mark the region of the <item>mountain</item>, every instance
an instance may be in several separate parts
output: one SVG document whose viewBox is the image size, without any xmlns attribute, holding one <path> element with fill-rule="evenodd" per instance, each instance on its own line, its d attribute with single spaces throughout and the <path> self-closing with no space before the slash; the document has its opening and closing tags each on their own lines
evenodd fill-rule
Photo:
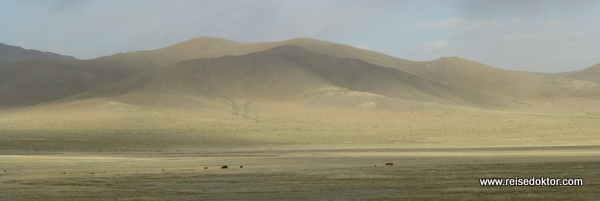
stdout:
<svg viewBox="0 0 600 201">
<path fill-rule="evenodd" d="M 437 139 L 469 133 L 469 139 L 487 139 L 491 136 L 504 136 L 506 129 L 513 130 L 507 135 L 511 139 L 516 136 L 529 135 L 520 128 L 537 128 L 530 132 L 540 136 L 530 139 L 543 139 L 549 133 L 563 136 L 559 119 L 565 117 L 570 121 L 592 126 L 600 112 L 600 85 L 580 78 L 551 76 L 532 73 L 505 70 L 458 57 L 446 57 L 431 61 L 415 62 L 341 44 L 304 38 L 275 42 L 244 43 L 221 39 L 201 37 L 156 50 L 121 53 L 89 60 L 74 60 L 39 58 L 0 64 L 0 124 L 6 130 L 107 130 L 129 130 L 160 129 L 184 131 L 202 130 L 203 134 L 189 135 L 197 141 L 214 140 L 227 144 L 231 139 L 276 142 L 279 137 L 317 142 L 322 138 L 339 142 L 349 136 L 360 136 L 359 139 L 369 140 L 373 134 L 377 143 L 422 141 L 436 143 Z M 593 138 L 593 133 L 586 131 L 581 134 L 588 139 Z"/>
<path fill-rule="evenodd" d="M 0 93 L 11 94 L 11 96 L 0 97 L 0 106 L 25 105 L 37 104 L 66 97 L 141 73 L 163 66 L 191 59 L 212 58 L 230 55 L 240 55 L 265 50 L 287 44 L 294 44 L 319 53 L 332 54 L 336 56 L 365 59 L 359 56 L 367 53 L 382 56 L 383 54 L 370 51 L 365 51 L 345 45 L 310 39 L 294 39 L 286 41 L 273 42 L 242 43 L 218 38 L 199 37 L 161 49 L 145 51 L 122 53 L 90 60 L 73 61 L 57 60 L 41 60 L 11 64 L 7 64 L 0 68 Z"/>
<path fill-rule="evenodd" d="M 355 59 L 336 57 L 318 53 L 293 45 L 283 45 L 271 49 L 238 56 L 227 56 L 215 58 L 188 60 L 155 69 L 155 70 L 76 95 L 60 101 L 68 101 L 101 98 L 120 102 L 131 105 L 159 107 L 172 105 L 204 107 L 200 105 L 228 107 L 232 110 L 241 105 L 256 101 L 313 101 L 336 105 L 358 106 L 367 104 L 376 105 L 384 105 L 395 99 L 399 100 L 453 104 L 480 104 L 486 98 L 478 94 L 456 89 L 395 69 L 379 66 Z"/>
<path fill-rule="evenodd" d="M 37 104 L 60 99 L 114 82 L 147 71 L 146 65 L 142 62 L 122 59 L 106 58 L 101 58 L 89 60 L 73 60 L 36 58 L 8 64 L 3 68 L 0 69 L 0 94 L 4 94 L 0 98 L 0 107 Z"/>
<path fill-rule="evenodd" d="M 248 53 L 266 49 L 267 48 L 257 48 L 240 43 L 221 39 L 200 37 L 165 48 L 149 51 L 143 51 L 124 53 L 88 60 L 72 60 L 49 58 L 36 58 L 32 60 L 12 59 L 13 63 L 0 63 L 0 94 L 8 94 L 0 98 L 0 107 L 37 104 L 60 99 L 136 75 L 164 65 L 171 64 L 189 59 L 218 57 L 232 54 L 231 51 L 238 51 L 242 53 Z M 13 52 L 8 55 L 18 55 L 14 52 L 38 52 L 10 46 L 6 46 L 7 52 Z M 239 51 L 245 47 L 246 51 Z"/>
<path fill-rule="evenodd" d="M 444 57 L 433 61 L 417 62 L 396 58 L 377 52 L 352 47 L 345 45 L 310 39 L 293 39 L 283 42 L 300 46 L 316 52 L 344 58 L 354 58 L 377 65 L 396 69 L 453 87 L 481 93 L 494 96 L 507 97 L 519 99 L 544 98 L 545 97 L 578 95 L 597 86 L 592 83 L 588 83 L 566 78 L 553 78 L 532 73 L 506 70 L 461 58 L 455 57 Z"/>
<path fill-rule="evenodd" d="M 448 57 L 426 62 L 416 62 L 392 57 L 378 52 L 356 48 L 346 45 L 305 38 L 301 38 L 275 42 L 266 42 L 244 43 L 217 38 L 199 37 L 168 47 L 156 50 L 135 52 L 119 54 L 119 56 L 134 58 L 140 60 L 149 61 L 156 67 L 190 59 L 211 58 L 229 55 L 240 55 L 260 51 L 287 44 L 298 46 L 314 52 L 342 58 L 349 58 L 358 59 L 375 65 L 397 69 L 415 75 L 450 86 L 492 95 L 508 96 L 521 99 L 540 98 L 561 95 L 572 95 L 571 91 L 576 91 L 575 94 L 580 94 L 596 85 L 565 78 L 551 78 L 533 73 L 504 70 L 469 60 L 456 57 Z"/>
<path fill-rule="evenodd" d="M 365 93 L 389 98 L 420 102 L 427 101 L 475 106 L 504 105 L 520 104 L 533 100 L 557 97 L 585 97 L 597 89 L 599 84 L 568 78 L 546 76 L 530 73 L 504 70 L 476 62 L 456 57 L 441 58 L 433 61 L 417 62 L 396 58 L 377 52 L 356 48 L 346 45 L 304 38 L 275 42 L 263 42 L 245 43 L 216 38 L 200 37 L 160 49 L 122 53 L 90 60 L 34 59 L 7 64 L 0 68 L 0 94 L 4 94 L 0 99 L 0 106 L 6 107 L 37 104 L 58 100 L 82 93 L 89 95 L 88 91 L 110 85 L 115 85 L 112 94 L 126 89 L 151 91 L 163 88 L 167 90 L 183 90 L 187 85 L 181 77 L 196 75 L 180 69 L 181 62 L 206 62 L 197 59 L 213 59 L 217 58 L 239 60 L 236 56 L 241 56 L 250 62 L 267 61 L 265 54 L 271 57 L 294 57 L 281 53 L 275 54 L 273 48 L 285 49 L 299 55 L 307 56 L 302 60 L 287 61 L 299 65 L 307 65 L 300 72 L 311 76 L 304 78 L 313 81 L 300 84 L 327 82 L 336 89 Z M 248 81 L 247 83 L 235 85 L 222 85 L 232 87 L 218 92 L 227 94 L 229 90 L 240 90 L 246 86 L 263 85 Z M 155 86 L 164 76 L 174 76 L 163 83 L 180 83 L 180 85 Z M 229 69 L 229 65 L 244 66 L 245 62 L 236 63 L 219 62 L 224 69 Z M 345 62 L 350 66 L 364 66 L 344 69 L 333 67 Z M 141 80 L 124 82 L 125 86 L 115 86 L 121 81 L 134 77 Z M 233 76 L 242 69 L 227 71 Z M 264 79 L 252 77 L 256 83 Z M 284 87 L 278 90 L 286 91 L 292 89 Z M 260 69 L 253 65 L 250 69 Z M 145 89 L 141 86 L 153 86 Z M 315 54 L 310 57 L 304 54 Z M 306 87 L 301 84 L 298 88 Z M 377 71 L 364 71 L 369 69 Z M 257 57 L 252 59 L 246 57 Z"/>
<path fill-rule="evenodd" d="M 293 45 L 283 45 L 262 51 L 236 56 L 188 60 L 160 67 L 61 99 L 41 104 L 13 109 L 5 109 L 0 117 L 0 122 L 15 128 L 25 125 L 42 128 L 97 129 L 146 129 L 155 126 L 162 127 L 185 128 L 207 122 L 212 125 L 223 125 L 227 127 L 250 120 L 254 122 L 283 122 L 316 121 L 323 126 L 328 121 L 358 121 L 363 118 L 378 118 L 368 121 L 378 121 L 380 113 L 397 112 L 401 113 L 410 112 L 463 110 L 464 106 L 483 107 L 501 102 L 480 94 L 453 88 L 396 69 L 379 66 L 356 59 L 336 57 L 318 53 Z M 44 122 L 34 125 L 29 122 Z"/>
<path fill-rule="evenodd" d="M 546 76 L 533 73 L 505 70 L 465 59 L 454 57 L 445 57 L 433 61 L 421 62 L 417 62 L 400 67 L 406 71 L 441 83 L 447 85 L 491 95 L 496 95 L 513 99 L 519 99 L 523 100 L 565 96 L 578 96 L 586 93 L 598 85 L 597 84 L 568 78 Z"/>
<path fill-rule="evenodd" d="M 52 59 L 71 60 L 75 60 L 75 57 L 62 55 L 50 52 L 44 52 L 37 50 L 30 50 L 24 49 L 20 47 L 7 45 L 0 42 L 0 63 L 8 63 L 22 61 L 34 58 L 45 58 Z"/>
<path fill-rule="evenodd" d="M 600 63 L 580 71 L 573 73 L 568 76 L 569 77 L 577 79 L 590 81 L 593 82 L 600 84 Z"/>
<path fill-rule="evenodd" d="M 411 62 L 409 61 L 391 57 L 381 53 L 361 49 L 346 45 L 313 39 L 305 38 L 301 38 L 275 42 L 259 42 L 243 43 L 219 38 L 203 37 L 198 37 L 170 46 L 156 50 L 140 51 L 116 54 L 111 56 L 139 60 L 149 61 L 153 67 L 158 67 L 174 63 L 185 60 L 207 58 L 212 58 L 233 55 L 241 55 L 255 52 L 262 51 L 283 45 L 295 45 L 315 52 L 343 58 L 352 58 L 361 60 L 378 65 L 387 66 L 377 60 L 392 60 L 395 62 Z"/>
</svg>

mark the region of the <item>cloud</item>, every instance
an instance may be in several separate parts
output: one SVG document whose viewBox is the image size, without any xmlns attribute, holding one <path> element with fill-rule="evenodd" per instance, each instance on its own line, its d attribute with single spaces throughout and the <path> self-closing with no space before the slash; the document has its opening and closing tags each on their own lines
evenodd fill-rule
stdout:
<svg viewBox="0 0 600 201">
<path fill-rule="evenodd" d="M 600 1 L 590 0 L 565 1 L 563 0 L 546 0 L 542 1 L 538 0 L 479 0 L 475 1 L 469 0 L 459 0 L 454 6 L 454 12 L 458 15 L 468 18 L 488 18 L 509 17 L 544 19 L 548 17 L 564 17 L 565 15 L 582 17 L 592 15 L 597 12 L 596 7 L 600 2 Z"/>
<path fill-rule="evenodd" d="M 445 40 L 441 39 L 440 40 L 434 41 L 429 41 L 424 44 L 417 45 L 416 48 L 424 52 L 440 50 L 445 49 L 448 45 L 448 44 Z"/>
<path fill-rule="evenodd" d="M 553 44 L 568 43 L 572 43 L 580 41 L 592 41 L 591 39 L 598 33 L 595 31 L 585 31 L 583 32 L 559 33 L 541 33 L 519 34 L 514 34 L 494 35 L 482 38 L 478 41 L 485 43 L 500 44 L 530 44 L 534 43 L 541 44 Z"/>
<path fill-rule="evenodd" d="M 81 11 L 85 5 L 86 4 L 90 3 L 86 1 L 74 0 L 56 0 L 52 1 L 32 2 L 30 3 L 43 3 L 40 5 L 42 5 L 45 11 L 52 12 L 56 12 L 77 11 Z"/>
<path fill-rule="evenodd" d="M 569 24 L 569 21 L 565 20 L 551 19 L 553 20 L 550 20 L 546 21 L 546 25 L 549 26 L 563 26 Z"/>
<path fill-rule="evenodd" d="M 547 27 L 561 27 L 573 24 L 571 21 L 562 19 L 538 20 L 526 20 L 515 18 L 509 21 L 498 21 L 482 19 L 451 18 L 433 22 L 423 22 L 418 24 L 419 27 L 428 28 L 442 28 L 451 29 L 474 30 L 501 29 L 529 28 L 536 27 L 540 28 Z"/>
<path fill-rule="evenodd" d="M 446 19 L 435 22 L 428 22 L 420 23 L 419 26 L 427 28 L 454 28 L 472 30 L 488 29 L 501 27 L 505 24 L 498 22 L 489 20 L 481 19 L 475 19 L 455 18 Z"/>
<path fill-rule="evenodd" d="M 481 42 L 486 43 L 493 43 L 497 44 L 504 43 L 502 44 L 513 43 L 519 44 L 528 43 L 555 43 L 560 39 L 564 37 L 559 34 L 545 33 L 536 33 L 534 34 L 514 34 L 496 35 L 485 37 L 480 39 Z"/>
</svg>

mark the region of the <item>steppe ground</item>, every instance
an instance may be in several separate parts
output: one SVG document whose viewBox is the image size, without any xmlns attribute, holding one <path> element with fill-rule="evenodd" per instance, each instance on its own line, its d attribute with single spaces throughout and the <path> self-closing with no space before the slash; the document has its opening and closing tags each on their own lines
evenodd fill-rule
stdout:
<svg viewBox="0 0 600 201">
<path fill-rule="evenodd" d="M 599 116 L 592 114 L 571 114 L 481 113 L 455 115 L 442 113 L 425 116 L 389 117 L 382 113 L 380 118 L 369 116 L 334 124 L 335 120 L 324 122 L 304 120 L 300 121 L 265 122 L 249 120 L 245 122 L 206 122 L 201 125 L 178 126 L 180 129 L 169 128 L 117 130 L 100 129 L 90 130 L 34 127 L 34 129 L 16 128 L 0 130 L 0 200 L 333 200 L 596 200 L 600 195 L 600 134 Z M 583 179 L 584 186 L 480 186 L 480 178 L 522 178 L 543 177 L 567 179 Z M 230 169 L 219 169 L 223 165 L 228 165 Z M 40 121 L 38 125 L 51 125 Z M 375 119 L 371 123 L 363 119 Z M 395 163 L 391 167 L 384 163 Z"/>
<path fill-rule="evenodd" d="M 65 153 L 51 152 L 37 153 L 23 152 L 0 156 L 1 161 L 0 168 L 8 171 L 0 174 L 2 200 L 596 200 L 600 195 L 600 146 L 493 148 L 356 148 L 336 146 L 332 147 L 295 147 L 291 148 L 261 147 L 250 148 L 165 150 L 138 152 L 73 152 Z M 584 186 L 480 186 L 479 178 L 512 178 L 526 178 L 539 177 L 562 178 L 579 178 L 584 180 Z M 230 169 L 219 169 L 223 165 L 228 165 Z M 393 161 L 393 166 L 383 165 Z"/>
</svg>

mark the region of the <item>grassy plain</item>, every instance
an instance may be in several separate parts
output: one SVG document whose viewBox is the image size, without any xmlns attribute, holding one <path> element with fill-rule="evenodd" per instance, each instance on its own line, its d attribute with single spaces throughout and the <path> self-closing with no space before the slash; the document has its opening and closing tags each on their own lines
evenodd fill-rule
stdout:
<svg viewBox="0 0 600 201">
<path fill-rule="evenodd" d="M 596 200 L 600 194 L 600 150 L 599 146 L 504 148 L 355 148 L 336 146 L 297 146 L 292 148 L 288 147 L 272 147 L 166 150 L 161 152 L 115 152 L 23 153 L 12 155 L 0 155 L 0 168 L 8 171 L 0 174 L 2 200 Z M 580 178 L 584 180 L 584 186 L 480 186 L 479 178 L 515 178 L 541 177 L 562 178 Z M 393 162 L 395 166 L 384 166 L 388 162 Z M 229 169 L 219 169 L 223 165 L 229 165 Z"/>
<path fill-rule="evenodd" d="M 206 147 L 239 147 L 263 145 L 271 146 L 288 145 L 341 145 L 365 147 L 462 147 L 535 146 L 600 145 L 600 115 L 584 113 L 553 113 L 486 111 L 434 110 L 397 112 L 385 110 L 369 110 L 334 108 L 295 108 L 285 104 L 269 104 L 270 109 L 264 109 L 257 105 L 247 110 L 258 111 L 226 119 L 218 117 L 200 116 L 193 112 L 151 113 L 142 120 L 135 116 L 118 118 L 100 113 L 91 113 L 87 116 L 52 113 L 54 116 L 44 113 L 30 115 L 22 120 L 16 117 L 0 118 L 0 123 L 6 126 L 0 129 L 0 150 L 96 151 L 116 151 L 174 149 Z"/>
<path fill-rule="evenodd" d="M 98 122 L 92 114 L 89 118 L 71 119 L 57 115 L 51 118 L 41 116 L 39 121 L 32 120 L 34 115 L 29 116 L 30 123 L 19 122 L 19 118 L 5 118 L 0 137 L 0 172 L 0 192 L 0 200 L 461 200 L 596 200 L 600 195 L 600 133 L 599 116 L 592 113 L 554 113 L 448 110 L 421 109 L 416 111 L 394 112 L 382 110 L 348 110 L 327 108 L 305 109 L 302 114 L 294 111 L 298 109 L 270 104 L 275 110 L 261 109 L 259 104 L 249 107 L 246 114 L 234 118 L 213 120 L 207 115 L 201 119 L 185 118 L 186 113 L 159 113 L 146 119 L 143 124 L 150 127 L 136 127 L 132 121 L 122 120 L 104 123 L 115 128 L 93 127 Z M 582 178 L 584 186 L 480 186 L 479 178 L 512 178 L 517 177 Z M 230 165 L 228 170 L 220 170 L 221 165 Z M 384 166 L 391 161 L 395 166 Z"/>
</svg>

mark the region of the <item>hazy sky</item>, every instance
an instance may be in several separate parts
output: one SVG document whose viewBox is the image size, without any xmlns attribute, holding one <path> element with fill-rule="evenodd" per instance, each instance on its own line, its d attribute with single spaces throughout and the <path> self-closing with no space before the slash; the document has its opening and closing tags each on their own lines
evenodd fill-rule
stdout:
<svg viewBox="0 0 600 201">
<path fill-rule="evenodd" d="M 436 59 L 445 56 L 456 56 L 511 70 L 546 72 L 557 72 L 579 70 L 600 63 L 600 1 L 566 0 L 440 0 L 436 1 L 370 0 L 357 1 L 353 0 L 216 0 L 212 1 L 190 0 L 0 0 L 0 42 L 29 49 L 36 49 L 74 56 L 81 59 L 88 59 L 123 52 L 161 48 L 199 36 L 217 37 L 242 42 L 275 41 L 304 37 L 319 39 L 377 51 L 400 58 L 419 61 Z"/>
</svg>

